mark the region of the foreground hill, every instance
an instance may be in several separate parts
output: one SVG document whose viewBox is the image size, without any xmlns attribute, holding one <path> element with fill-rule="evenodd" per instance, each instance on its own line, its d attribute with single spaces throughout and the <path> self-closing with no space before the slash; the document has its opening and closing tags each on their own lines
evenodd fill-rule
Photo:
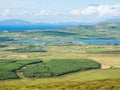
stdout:
<svg viewBox="0 0 120 90">
<path fill-rule="evenodd" d="M 15 89 L 24 90 L 48 90 L 49 87 L 49 90 L 119 90 L 120 88 L 120 84 L 119 86 L 120 81 L 119 77 L 118 73 L 119 75 L 119 69 L 114 71 L 113 69 L 108 69 L 104 70 L 97 70 L 80 73 L 77 73 L 69 76 L 68 77 L 52 78 L 35 79 L 31 79 L 17 80 L 2 81 L 0 81 L 0 90 L 17 90 Z M 117 78 L 114 76 L 115 74 L 117 77 Z M 83 78 L 85 80 L 80 80 Z M 90 80 L 94 78 L 95 78 L 94 80 Z M 108 71 L 109 75 L 107 73 Z M 79 74 L 79 76 L 77 75 Z M 97 73 L 97 77 L 96 75 Z"/>
</svg>

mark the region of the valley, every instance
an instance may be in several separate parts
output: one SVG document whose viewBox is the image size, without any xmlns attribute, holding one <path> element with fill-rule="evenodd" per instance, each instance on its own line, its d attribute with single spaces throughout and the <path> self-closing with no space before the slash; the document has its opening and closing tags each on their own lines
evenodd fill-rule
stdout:
<svg viewBox="0 0 120 90">
<path fill-rule="evenodd" d="M 10 31 L 8 30 L 0 31 L 0 90 L 17 90 L 15 89 L 22 90 L 47 90 L 49 87 L 49 90 L 94 90 L 98 89 L 103 90 L 120 90 L 120 75 L 119 77 L 120 71 L 120 34 L 120 23 L 102 23 L 91 26 L 87 26 L 81 25 L 72 27 L 53 30 L 40 30 Z"/>
</svg>

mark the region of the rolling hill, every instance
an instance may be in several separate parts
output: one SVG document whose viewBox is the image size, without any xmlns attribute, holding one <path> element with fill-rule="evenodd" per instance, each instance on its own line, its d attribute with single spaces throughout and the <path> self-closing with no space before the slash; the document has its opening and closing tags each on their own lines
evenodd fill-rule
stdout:
<svg viewBox="0 0 120 90">
<path fill-rule="evenodd" d="M 5 37 L 9 38 L 8 37 L 15 40 L 35 40 L 33 39 L 40 40 L 63 40 L 70 39 L 68 40 L 83 39 L 113 39 L 120 40 L 120 23 L 116 22 L 102 22 L 104 23 L 100 23 L 93 25 L 80 25 L 69 27 L 62 25 L 49 25 L 51 24 L 47 25 L 43 24 L 42 25 L 38 24 L 34 25 L 33 24 L 29 25 L 31 24 L 24 26 L 16 27 L 10 26 L 8 30 L 7 28 L 9 27 L 2 27 L 5 29 L 0 28 L 1 29 L 2 29 L 0 36 L 0 38 L 4 38 Z M 18 29 L 18 30 L 14 30 L 13 28 Z M 46 29 L 49 28 L 49 30 L 43 30 Z M 24 21 L 22 22 L 27 23 L 29 22 L 25 22 Z M 20 22 L 19 24 L 21 24 Z M 19 30 L 19 32 L 17 31 Z M 57 29 L 58 28 L 60 29 Z"/>
</svg>

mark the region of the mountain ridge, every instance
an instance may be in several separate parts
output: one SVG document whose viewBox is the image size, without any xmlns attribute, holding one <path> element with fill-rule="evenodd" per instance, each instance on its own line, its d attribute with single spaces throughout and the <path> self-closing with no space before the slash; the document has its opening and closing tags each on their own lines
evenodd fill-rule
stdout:
<svg viewBox="0 0 120 90">
<path fill-rule="evenodd" d="M 120 26 L 120 22 L 106 22 L 108 21 L 101 22 L 94 24 L 88 24 L 82 23 L 82 24 L 79 22 L 68 22 L 64 23 L 66 22 L 62 23 L 50 23 L 40 22 L 36 23 L 24 20 L 18 19 L 6 19 L 8 20 L 4 20 L 0 21 L 0 30 L 44 30 L 48 29 L 46 30 L 53 29 L 66 28 L 73 27 L 74 29 L 75 25 L 77 27 L 79 26 L 80 28 L 84 27 L 82 28 L 91 28 L 92 30 L 92 26 L 104 28 L 106 27 L 107 29 L 107 27 L 110 28 L 108 27 L 112 28 L 116 28 Z"/>
</svg>

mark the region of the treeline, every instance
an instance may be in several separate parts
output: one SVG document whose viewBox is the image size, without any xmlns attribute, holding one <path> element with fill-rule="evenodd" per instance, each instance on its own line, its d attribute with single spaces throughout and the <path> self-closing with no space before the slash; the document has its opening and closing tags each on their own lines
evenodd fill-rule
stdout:
<svg viewBox="0 0 120 90">
<path fill-rule="evenodd" d="M 10 51 L 20 53 L 35 52 L 47 52 L 43 47 L 42 45 L 28 45 L 27 47 L 14 49 L 7 50 L 5 51 Z"/>
</svg>

